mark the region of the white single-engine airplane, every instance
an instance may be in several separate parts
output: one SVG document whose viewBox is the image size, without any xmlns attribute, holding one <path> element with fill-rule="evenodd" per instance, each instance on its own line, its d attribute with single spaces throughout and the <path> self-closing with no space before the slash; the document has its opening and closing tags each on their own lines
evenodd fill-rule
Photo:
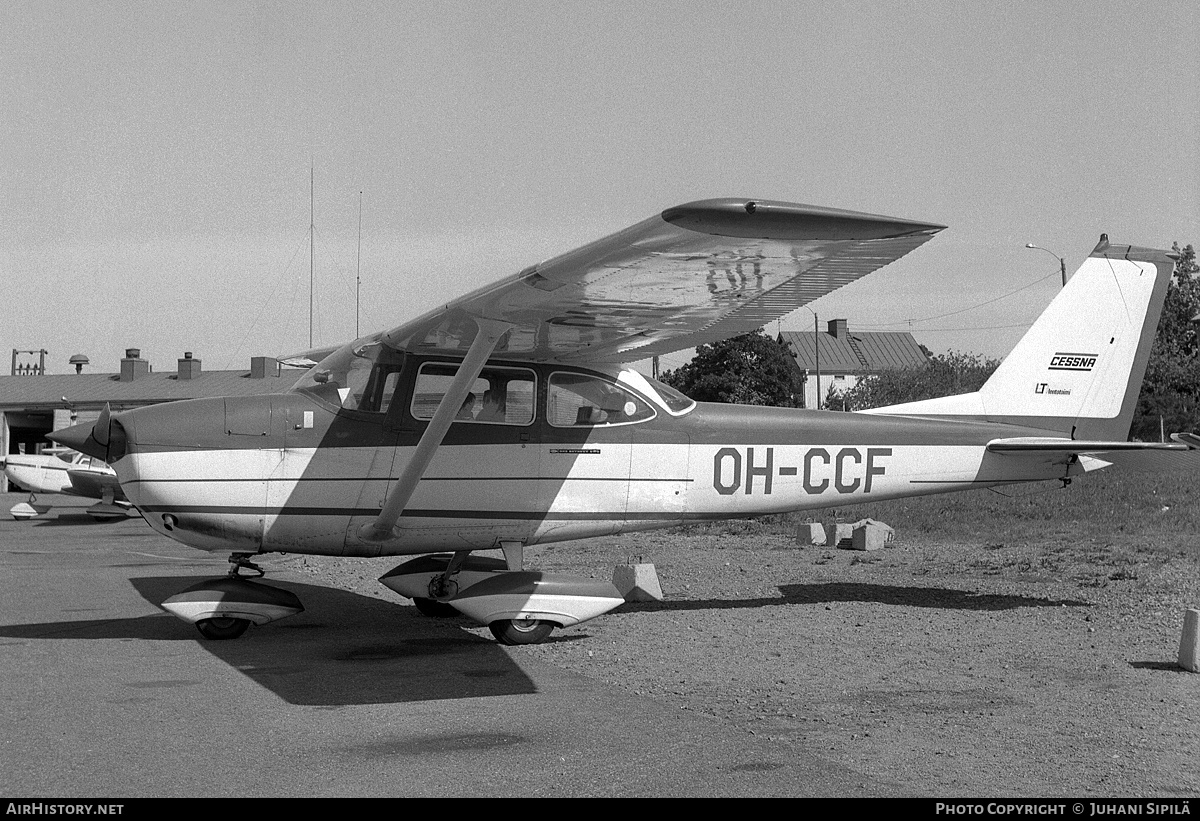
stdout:
<svg viewBox="0 0 1200 821">
<path fill-rule="evenodd" d="M 9 512 L 17 520 L 31 519 L 48 511 L 51 506 L 37 501 L 37 494 L 68 494 L 100 499 L 99 503 L 88 508 L 88 513 L 98 520 L 125 517 L 131 506 L 123 495 L 114 470 L 99 458 L 62 447 L 35 454 L 9 454 L 0 461 L 7 478 L 29 492 L 29 501 L 15 505 Z"/>
<path fill-rule="evenodd" d="M 380 580 L 430 613 L 460 611 L 486 624 L 502 643 L 541 643 L 554 629 L 601 615 L 624 601 L 610 583 L 522 570 L 524 546 L 713 520 L 1070 477 L 1116 463 L 1152 468 L 1183 457 L 1200 441 L 1188 435 L 1166 445 L 1125 441 L 1174 263 L 1163 251 L 1109 244 L 1105 237 L 980 392 L 857 413 L 702 404 L 621 365 L 751 331 L 911 252 L 944 226 L 791 203 L 722 198 L 677 206 L 604 239 L 519 272 L 395 328 L 332 349 L 288 392 L 273 396 L 182 401 L 111 414 L 51 437 L 112 463 L 127 495 L 156 531 L 209 551 L 233 551 L 229 578 L 201 583 L 163 603 L 210 638 L 232 638 L 256 624 L 303 610 L 293 594 L 239 577 L 240 568 L 263 574 L 250 557 L 271 552 L 370 557 L 429 554 L 400 565 Z M 502 550 L 503 560 L 469 554 Z"/>
</svg>

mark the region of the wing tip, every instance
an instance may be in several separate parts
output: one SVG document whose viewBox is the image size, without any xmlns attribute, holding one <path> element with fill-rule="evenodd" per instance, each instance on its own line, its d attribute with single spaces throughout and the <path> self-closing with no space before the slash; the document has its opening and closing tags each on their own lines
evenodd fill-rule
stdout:
<svg viewBox="0 0 1200 821">
<path fill-rule="evenodd" d="M 931 236 L 947 227 L 939 224 L 909 220 L 828 207 L 779 201 L 742 198 L 721 198 L 694 201 L 664 210 L 661 215 L 665 222 L 687 230 L 722 236 L 784 240 L 842 240 L 849 241 L 892 238 L 925 234 Z"/>
</svg>

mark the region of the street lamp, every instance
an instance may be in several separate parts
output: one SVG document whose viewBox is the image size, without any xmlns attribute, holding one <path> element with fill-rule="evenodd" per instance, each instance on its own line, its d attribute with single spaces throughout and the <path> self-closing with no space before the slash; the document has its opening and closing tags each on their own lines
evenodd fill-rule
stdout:
<svg viewBox="0 0 1200 821">
<path fill-rule="evenodd" d="M 1040 246 L 1035 245 L 1031 243 L 1027 243 L 1025 247 L 1029 249 L 1042 250 L 1052 255 L 1059 261 L 1062 281 L 1064 288 L 1067 282 L 1067 277 L 1065 267 L 1065 260 L 1056 254 Z"/>
</svg>

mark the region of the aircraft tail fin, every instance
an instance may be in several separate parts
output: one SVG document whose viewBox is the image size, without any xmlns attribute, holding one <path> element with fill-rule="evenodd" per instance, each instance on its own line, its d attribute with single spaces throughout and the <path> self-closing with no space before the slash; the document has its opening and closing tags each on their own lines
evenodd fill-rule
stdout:
<svg viewBox="0 0 1200 821">
<path fill-rule="evenodd" d="M 902 404 L 868 411 L 876 414 L 966 418 L 1009 423 L 1058 432 L 1073 439 L 1118 441 L 1127 438 L 1165 297 L 1174 269 L 1173 257 L 1164 251 L 1125 245 L 1115 246 L 1105 236 L 980 390 L 974 393 Z"/>
</svg>

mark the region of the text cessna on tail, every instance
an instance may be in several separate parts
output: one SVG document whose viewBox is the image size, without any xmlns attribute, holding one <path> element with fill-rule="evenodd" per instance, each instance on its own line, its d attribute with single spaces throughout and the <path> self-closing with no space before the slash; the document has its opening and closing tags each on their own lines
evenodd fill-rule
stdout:
<svg viewBox="0 0 1200 821">
<path fill-rule="evenodd" d="M 523 546 L 674 525 L 1068 477 L 1113 464 L 1152 468 L 1186 459 L 1191 438 L 1164 445 L 1125 442 L 1173 265 L 1163 251 L 1101 243 L 979 392 L 858 413 L 700 404 L 622 365 L 750 331 L 905 255 L 932 237 L 943 226 L 797 204 L 726 199 L 677 206 L 604 239 L 522 271 L 407 323 L 330 351 L 287 393 L 264 397 L 191 400 L 110 414 L 52 437 L 113 464 L 127 496 L 156 530 L 198 549 L 233 552 L 230 578 L 200 584 L 163 604 L 211 638 L 226 638 L 303 608 L 291 593 L 238 577 L 256 554 L 277 552 L 366 557 L 429 554 L 403 563 L 380 580 L 430 613 L 459 611 L 488 624 L 502 643 L 540 643 L 554 629 L 598 616 L 623 602 L 612 584 L 522 570 Z M 503 560 L 471 553 L 502 550 Z"/>
</svg>

